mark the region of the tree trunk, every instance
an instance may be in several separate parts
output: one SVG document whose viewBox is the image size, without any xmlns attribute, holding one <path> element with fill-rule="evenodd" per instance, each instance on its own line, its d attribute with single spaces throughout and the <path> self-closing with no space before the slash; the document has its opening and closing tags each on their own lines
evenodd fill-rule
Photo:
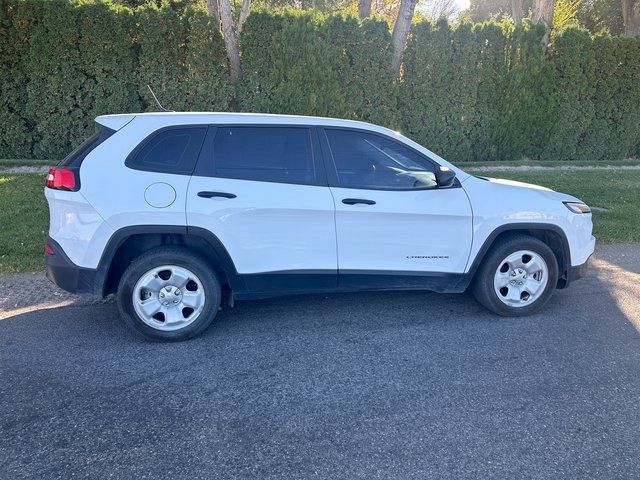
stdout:
<svg viewBox="0 0 640 480">
<path fill-rule="evenodd" d="M 242 31 L 245 22 L 250 12 L 251 0 L 243 0 L 238 22 L 237 35 L 239 38 Z"/>
<path fill-rule="evenodd" d="M 397 17 L 394 26 L 392 36 L 392 44 L 393 50 L 392 67 L 397 76 L 399 74 L 403 56 L 415 9 L 417 0 L 401 0 L 401 2 Z"/>
<path fill-rule="evenodd" d="M 545 34 L 542 40 L 543 45 L 546 47 L 549 43 L 554 11 L 554 0 L 534 0 L 532 16 L 532 22 L 538 24 L 543 24 L 545 27 Z"/>
<path fill-rule="evenodd" d="M 250 10 L 251 0 L 243 0 L 238 22 L 237 29 L 233 23 L 233 8 L 231 0 L 206 0 L 207 6 L 211 15 L 217 23 L 217 28 L 222 31 L 222 35 L 229 64 L 229 69 L 231 82 L 235 84 L 240 79 L 241 71 L 241 63 L 239 45 L 239 37 Z"/>
<path fill-rule="evenodd" d="M 638 36 L 640 35 L 640 0 L 622 0 L 623 17 L 625 30 L 625 34 L 629 35 Z"/>
<path fill-rule="evenodd" d="M 206 0 L 206 4 L 209 12 L 211 16 L 212 16 L 215 22 L 216 28 L 218 30 L 220 30 L 220 16 L 219 11 L 218 0 Z"/>
<path fill-rule="evenodd" d="M 359 18 L 362 19 L 368 18 L 371 14 L 372 6 L 372 0 L 359 0 L 358 8 Z"/>
<path fill-rule="evenodd" d="M 523 19 L 524 16 L 522 0 L 511 0 L 511 8 L 512 18 L 514 22 L 515 23 L 520 23 Z"/>
</svg>

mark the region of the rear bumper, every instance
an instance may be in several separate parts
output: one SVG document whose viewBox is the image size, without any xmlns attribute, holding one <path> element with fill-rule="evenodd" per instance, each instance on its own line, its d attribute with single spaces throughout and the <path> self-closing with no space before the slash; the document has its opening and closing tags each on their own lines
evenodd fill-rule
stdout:
<svg viewBox="0 0 640 480">
<path fill-rule="evenodd" d="M 76 294 L 87 294 L 102 295 L 102 287 L 98 270 L 80 267 L 74 264 L 67 256 L 59 244 L 50 238 L 47 238 L 47 244 L 51 246 L 53 250 L 54 254 L 45 254 L 45 259 L 46 277 L 59 287 L 68 292 Z"/>
</svg>

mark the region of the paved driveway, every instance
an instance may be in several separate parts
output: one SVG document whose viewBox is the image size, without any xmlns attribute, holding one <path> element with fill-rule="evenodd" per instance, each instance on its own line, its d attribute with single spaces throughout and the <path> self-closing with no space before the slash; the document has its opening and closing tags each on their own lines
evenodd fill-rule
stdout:
<svg viewBox="0 0 640 480">
<path fill-rule="evenodd" d="M 503 319 L 490 315 L 467 296 L 408 292 L 295 297 L 240 304 L 222 311 L 215 325 L 201 338 L 181 344 L 154 344 L 140 340 L 121 325 L 114 302 L 85 303 L 46 292 L 39 276 L 0 279 L 1 291 L 11 291 L 11 284 L 22 282 L 43 295 L 49 309 L 28 309 L 20 298 L 10 295 L 0 296 L 4 318 L 0 323 L 0 478 L 257 478 L 423 479 L 428 478 L 640 478 L 640 246 L 601 248 L 596 271 L 567 290 L 557 292 L 542 313 L 526 319 Z"/>
</svg>

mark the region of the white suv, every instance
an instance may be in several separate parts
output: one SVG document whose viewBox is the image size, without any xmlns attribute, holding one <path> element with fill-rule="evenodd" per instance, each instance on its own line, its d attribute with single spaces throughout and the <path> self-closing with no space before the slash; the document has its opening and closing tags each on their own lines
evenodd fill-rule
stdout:
<svg viewBox="0 0 640 480">
<path fill-rule="evenodd" d="M 100 131 L 49 172 L 45 192 L 50 207 L 50 230 L 44 254 L 48 278 L 67 291 L 103 295 L 117 292 L 120 313 L 133 328 L 151 339 L 180 340 L 199 334 L 212 322 L 222 302 L 292 294 L 371 290 L 416 289 L 461 293 L 470 287 L 480 303 L 498 315 L 526 315 L 540 309 L 556 288 L 563 288 L 583 274 L 595 244 L 589 207 L 576 198 L 533 185 L 472 176 L 395 131 L 360 122 L 325 118 L 248 114 L 190 113 L 158 113 L 99 116 Z"/>
</svg>

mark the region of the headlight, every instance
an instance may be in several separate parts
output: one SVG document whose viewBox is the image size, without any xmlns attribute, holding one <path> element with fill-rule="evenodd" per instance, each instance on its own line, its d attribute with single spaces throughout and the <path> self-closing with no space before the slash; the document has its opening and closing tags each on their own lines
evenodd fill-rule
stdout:
<svg viewBox="0 0 640 480">
<path fill-rule="evenodd" d="M 578 214 L 582 214 L 591 213 L 591 210 L 589 206 L 581 202 L 563 202 L 568 209 L 572 212 Z"/>
</svg>

